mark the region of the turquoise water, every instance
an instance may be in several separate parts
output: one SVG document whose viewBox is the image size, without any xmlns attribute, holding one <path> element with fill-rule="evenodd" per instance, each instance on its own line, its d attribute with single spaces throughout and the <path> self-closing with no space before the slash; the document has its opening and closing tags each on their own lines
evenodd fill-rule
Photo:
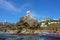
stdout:
<svg viewBox="0 0 60 40">
<path fill-rule="evenodd" d="M 11 35 L 3 33 L 1 34 L 0 35 L 0 40 L 60 40 L 60 38 L 58 38 L 48 37 L 40 35 Z"/>
</svg>

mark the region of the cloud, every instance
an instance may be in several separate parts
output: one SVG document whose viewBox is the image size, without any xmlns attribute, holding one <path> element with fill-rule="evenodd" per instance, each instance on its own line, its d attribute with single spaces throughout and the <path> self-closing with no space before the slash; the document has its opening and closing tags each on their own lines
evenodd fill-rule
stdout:
<svg viewBox="0 0 60 40">
<path fill-rule="evenodd" d="M 10 1 L 4 0 L 0 0 L 0 8 L 6 9 L 10 11 L 11 9 L 11 11 L 20 12 L 30 9 L 31 5 L 27 2 L 21 5 L 20 6 L 19 8 L 15 6 L 17 5 L 13 2 L 12 4 Z M 14 6 L 14 4 L 15 4 L 15 5 Z"/>
<path fill-rule="evenodd" d="M 17 8 L 13 6 L 14 5 L 9 2 L 5 0 L 0 0 L 0 7 L 5 9 L 17 11 Z"/>
</svg>

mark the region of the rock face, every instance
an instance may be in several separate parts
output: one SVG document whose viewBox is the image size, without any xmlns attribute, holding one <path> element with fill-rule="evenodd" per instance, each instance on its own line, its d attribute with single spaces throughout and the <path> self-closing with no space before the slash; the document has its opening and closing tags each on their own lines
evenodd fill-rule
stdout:
<svg viewBox="0 0 60 40">
<path fill-rule="evenodd" d="M 27 11 L 26 16 L 24 16 L 20 18 L 20 22 L 24 23 L 25 22 L 29 24 L 29 26 L 33 26 L 33 25 L 36 21 L 36 20 L 32 15 L 31 17 L 30 11 Z"/>
<path fill-rule="evenodd" d="M 20 20 L 19 24 L 23 26 L 23 24 L 26 25 L 26 24 L 30 26 L 28 27 L 35 27 L 35 26 L 39 27 L 37 26 L 42 27 L 49 27 L 46 25 L 51 24 L 51 22 L 55 23 L 59 21 L 58 20 L 50 19 L 52 18 L 47 18 L 43 20 L 39 20 L 41 21 L 35 19 L 33 16 L 32 17 L 30 11 L 27 11 L 26 14 L 26 16 L 22 16 L 20 19 Z"/>
</svg>

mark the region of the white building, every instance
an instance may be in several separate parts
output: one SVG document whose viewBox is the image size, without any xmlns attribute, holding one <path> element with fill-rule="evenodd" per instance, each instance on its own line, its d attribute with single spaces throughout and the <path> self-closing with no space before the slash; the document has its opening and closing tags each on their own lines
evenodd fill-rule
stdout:
<svg viewBox="0 0 60 40">
<path fill-rule="evenodd" d="M 40 27 L 46 27 L 48 26 L 44 23 L 42 23 Z"/>
</svg>

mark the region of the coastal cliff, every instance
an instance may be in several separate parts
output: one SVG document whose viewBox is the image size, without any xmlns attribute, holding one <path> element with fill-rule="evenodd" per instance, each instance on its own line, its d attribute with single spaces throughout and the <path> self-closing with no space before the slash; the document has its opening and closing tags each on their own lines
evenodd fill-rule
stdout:
<svg viewBox="0 0 60 40">
<path fill-rule="evenodd" d="M 55 19 L 47 18 L 43 20 L 36 20 L 35 17 L 31 16 L 30 11 L 25 12 L 27 13 L 26 16 L 24 16 L 20 17 L 20 20 L 16 23 L 11 23 L 4 21 L 6 22 L 0 22 L 0 32 L 4 32 L 10 34 L 33 34 L 44 33 L 42 32 L 47 33 L 60 33 L 60 20 L 59 19 Z"/>
</svg>

